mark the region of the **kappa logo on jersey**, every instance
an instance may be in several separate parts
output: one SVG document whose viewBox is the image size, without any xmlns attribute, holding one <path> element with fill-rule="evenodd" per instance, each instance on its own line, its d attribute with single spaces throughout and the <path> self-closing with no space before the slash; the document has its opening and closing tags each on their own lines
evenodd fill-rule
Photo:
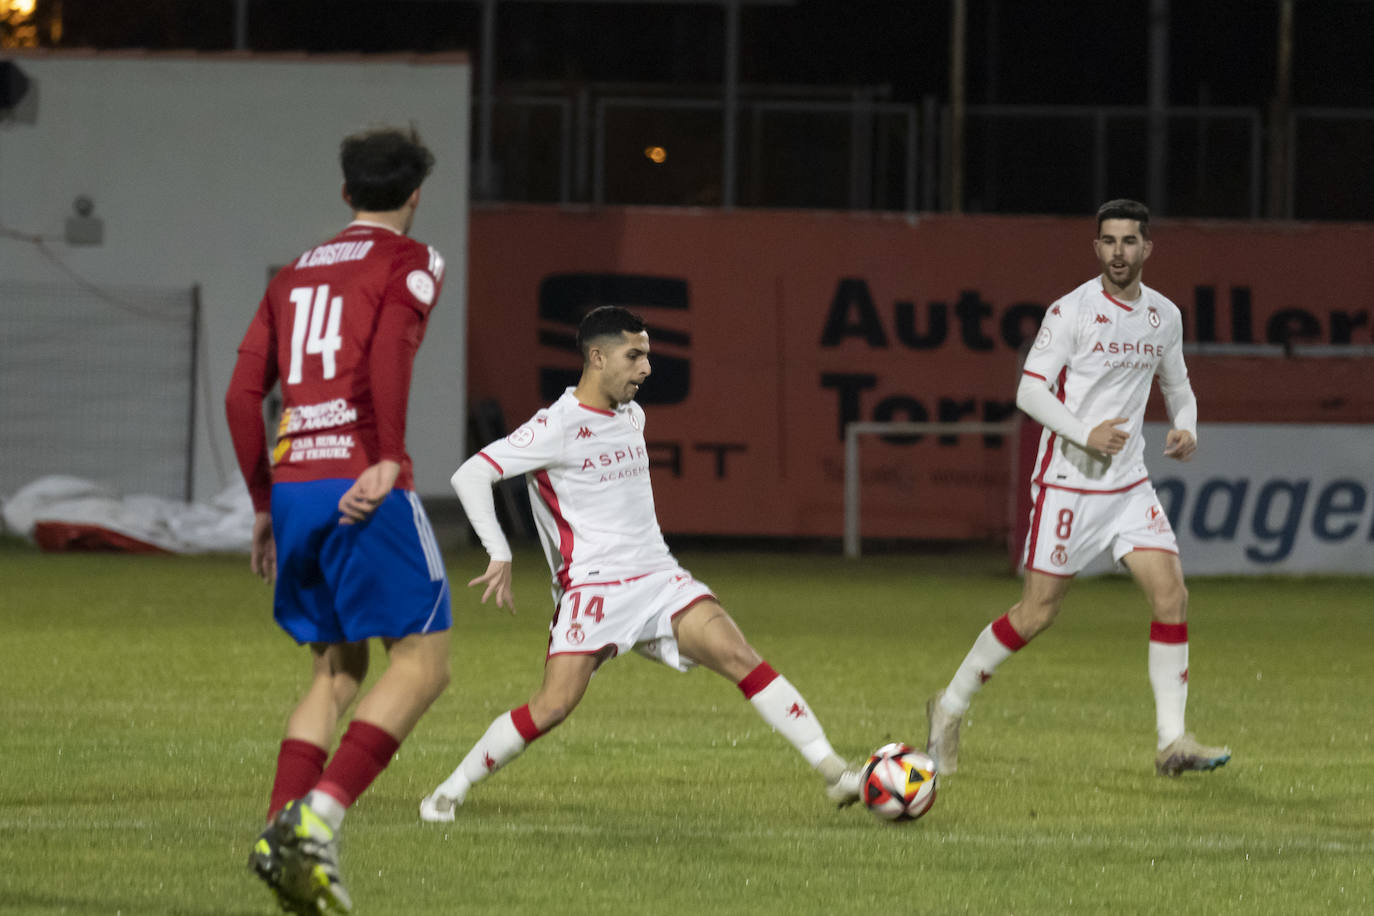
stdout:
<svg viewBox="0 0 1374 916">
<path fill-rule="evenodd" d="M 1148 529 L 1157 534 L 1165 534 L 1172 530 L 1167 516 L 1162 508 L 1158 505 L 1153 505 L 1148 511 Z"/>
<path fill-rule="evenodd" d="M 623 274 L 551 274 L 540 280 L 538 314 L 542 325 L 537 340 L 544 347 L 560 353 L 556 358 L 545 352 L 546 364 L 539 367 L 540 398 L 549 403 L 559 398 L 566 388 L 577 384 L 582 369 L 576 341 L 576 329 L 585 313 L 600 305 L 622 305 L 643 316 L 649 323 L 652 373 L 635 399 L 645 404 L 677 404 L 687 399 L 690 388 L 690 359 L 684 354 L 691 345 L 690 333 L 658 325 L 655 319 L 661 316 L 680 325 L 687 323 L 689 304 L 687 281 L 681 278 Z"/>
<path fill-rule="evenodd" d="M 806 709 L 799 703 L 794 702 L 787 712 L 788 716 L 795 719 L 799 719 L 807 716 Z"/>
<path fill-rule="evenodd" d="M 575 436 L 576 439 L 586 439 L 594 437 L 596 435 L 587 427 L 584 426 L 579 428 L 579 429 Z"/>
<path fill-rule="evenodd" d="M 1057 304 L 1050 309 L 1050 314 L 1054 316 L 1059 316 L 1062 314 L 1061 309 Z"/>
<path fill-rule="evenodd" d="M 1161 323 L 1161 319 L 1156 308 L 1151 305 L 1148 309 L 1148 313 L 1147 318 L 1150 325 L 1155 328 L 1159 328 Z"/>
<path fill-rule="evenodd" d="M 1101 314 L 1096 314 L 1095 319 L 1096 323 L 1101 324 L 1110 324 L 1111 320 L 1108 316 Z"/>
<path fill-rule="evenodd" d="M 484 752 L 483 755 L 483 765 L 489 772 L 495 770 L 497 766 L 496 761 L 488 753 Z"/>
</svg>

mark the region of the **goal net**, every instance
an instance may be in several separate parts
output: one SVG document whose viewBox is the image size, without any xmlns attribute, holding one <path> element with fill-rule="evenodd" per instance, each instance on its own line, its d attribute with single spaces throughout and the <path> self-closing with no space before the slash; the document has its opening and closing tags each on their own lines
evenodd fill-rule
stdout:
<svg viewBox="0 0 1374 916">
<path fill-rule="evenodd" d="M 38 477 L 57 473 L 87 478 L 127 493 L 144 493 L 179 499 L 189 499 L 198 319 L 197 297 L 194 288 L 99 287 L 4 282 L 0 284 L 0 482 L 0 495 L 9 495 Z"/>
</svg>

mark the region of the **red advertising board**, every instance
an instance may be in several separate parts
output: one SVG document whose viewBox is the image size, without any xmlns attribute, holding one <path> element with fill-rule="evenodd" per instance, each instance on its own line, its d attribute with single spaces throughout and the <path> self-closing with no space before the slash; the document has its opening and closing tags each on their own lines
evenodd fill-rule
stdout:
<svg viewBox="0 0 1374 916">
<path fill-rule="evenodd" d="M 643 314 L 650 326 L 654 372 L 643 390 L 659 520 L 667 533 L 837 538 L 842 530 L 843 424 L 850 420 L 998 421 L 1011 418 L 1022 344 L 1033 337 L 1045 306 L 1095 273 L 1092 218 L 911 217 L 808 212 L 713 211 L 502 206 L 474 209 L 470 221 L 469 392 L 473 400 L 496 399 L 513 427 L 575 380 L 580 361 L 572 342 L 577 320 L 593 304 L 623 304 Z M 1373 341 L 1374 227 L 1179 223 L 1159 223 L 1145 281 L 1183 307 L 1188 338 L 1208 342 L 1290 341 L 1366 345 Z M 967 435 L 956 439 L 866 439 L 862 449 L 863 535 L 871 537 L 949 539 L 998 537 L 1007 531 L 1014 441 Z M 1262 419 L 1233 414 L 1277 403 L 1284 421 L 1374 422 L 1372 360 L 1326 361 L 1321 373 L 1268 358 L 1240 368 L 1198 362 L 1194 374 L 1203 419 Z"/>
</svg>

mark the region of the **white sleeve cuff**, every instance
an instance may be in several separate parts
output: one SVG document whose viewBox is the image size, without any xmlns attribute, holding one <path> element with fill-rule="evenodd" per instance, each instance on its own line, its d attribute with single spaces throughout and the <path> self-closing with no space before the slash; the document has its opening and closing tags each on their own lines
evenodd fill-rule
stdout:
<svg viewBox="0 0 1374 916">
<path fill-rule="evenodd" d="M 451 477 L 451 483 L 461 502 L 469 522 L 492 560 L 503 562 L 511 562 L 513 554 L 497 519 L 492 487 L 502 476 L 489 461 L 478 454 L 468 459 Z"/>
<path fill-rule="evenodd" d="M 1029 374 L 1023 374 L 1017 390 L 1016 399 L 1017 407 L 1039 423 L 1064 438 L 1080 446 L 1087 447 L 1087 440 L 1092 428 L 1087 422 L 1078 418 L 1053 394 L 1042 380 Z"/>
<path fill-rule="evenodd" d="M 1184 384 L 1180 390 L 1161 387 L 1173 428 L 1187 431 L 1197 440 L 1198 404 L 1190 385 Z"/>
</svg>

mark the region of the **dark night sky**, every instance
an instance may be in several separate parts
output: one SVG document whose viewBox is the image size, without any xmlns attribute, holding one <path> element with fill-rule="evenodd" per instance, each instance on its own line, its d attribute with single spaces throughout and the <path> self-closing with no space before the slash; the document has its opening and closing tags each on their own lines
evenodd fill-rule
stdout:
<svg viewBox="0 0 1374 916">
<path fill-rule="evenodd" d="M 1148 98 L 1148 0 L 969 0 L 968 93 L 969 102 L 1115 104 L 1143 104 Z M 742 18 L 741 76 L 746 83 L 890 86 L 893 100 L 914 101 L 926 94 L 948 99 L 949 0 L 800 0 L 795 5 L 746 8 Z M 499 12 L 499 81 L 572 79 L 711 84 L 722 78 L 723 12 L 716 6 L 696 4 L 618 4 L 503 3 Z M 426 0 L 251 0 L 250 41 L 256 50 L 370 51 L 478 50 L 479 11 L 476 3 Z M 1275 83 L 1278 0 L 1213 0 L 1209 3 L 1172 1 L 1170 103 L 1179 104 L 1266 105 Z M 1297 105 L 1374 106 L 1374 3 L 1369 0 L 1297 0 L 1294 32 L 1293 101 Z M 66 46 L 224 49 L 233 43 L 233 0 L 62 0 Z"/>
</svg>

